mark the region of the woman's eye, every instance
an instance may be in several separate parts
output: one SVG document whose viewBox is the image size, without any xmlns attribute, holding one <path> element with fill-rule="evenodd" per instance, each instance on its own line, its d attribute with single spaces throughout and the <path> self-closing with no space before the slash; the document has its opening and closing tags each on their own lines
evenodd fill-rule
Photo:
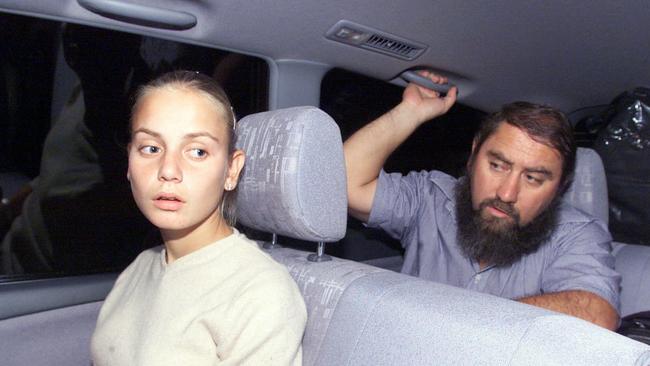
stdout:
<svg viewBox="0 0 650 366">
<path fill-rule="evenodd" d="M 192 158 L 200 159 L 206 157 L 207 155 L 207 151 L 198 148 L 194 148 L 189 150 L 189 153 Z"/>
<path fill-rule="evenodd" d="M 155 146 L 148 145 L 140 148 L 140 152 L 147 155 L 151 155 L 160 152 L 161 149 L 160 148 Z"/>
</svg>

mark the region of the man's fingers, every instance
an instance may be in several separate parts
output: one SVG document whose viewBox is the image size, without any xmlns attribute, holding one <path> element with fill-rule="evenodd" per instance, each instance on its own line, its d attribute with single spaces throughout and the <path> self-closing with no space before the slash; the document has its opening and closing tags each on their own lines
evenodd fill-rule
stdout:
<svg viewBox="0 0 650 366">
<path fill-rule="evenodd" d="M 448 111 L 455 102 L 457 97 L 457 87 L 454 86 L 450 88 L 450 89 L 446 96 L 443 99 L 446 108 Z"/>
<path fill-rule="evenodd" d="M 428 98 L 439 98 L 442 94 L 438 91 L 432 89 L 436 89 L 427 87 L 426 83 L 422 84 L 415 81 L 411 81 L 410 85 L 414 85 L 419 92 L 420 96 Z M 443 85 L 448 83 L 448 79 L 446 77 L 439 75 L 427 70 L 421 70 L 416 73 L 421 77 L 429 80 L 435 84 Z"/>
</svg>

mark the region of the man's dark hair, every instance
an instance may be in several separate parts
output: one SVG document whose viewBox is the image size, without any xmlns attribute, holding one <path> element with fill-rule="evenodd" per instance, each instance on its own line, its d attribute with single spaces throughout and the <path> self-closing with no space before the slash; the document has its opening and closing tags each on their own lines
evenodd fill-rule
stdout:
<svg viewBox="0 0 650 366">
<path fill-rule="evenodd" d="M 562 174 L 560 182 L 560 193 L 564 192 L 570 184 L 573 177 L 576 155 L 576 146 L 571 125 L 563 113 L 549 106 L 520 101 L 504 105 L 501 110 L 490 115 L 483 122 L 474 137 L 475 147 L 470 160 L 470 165 L 486 139 L 493 134 L 502 123 L 507 123 L 525 132 L 534 140 L 557 150 L 562 158 Z"/>
</svg>

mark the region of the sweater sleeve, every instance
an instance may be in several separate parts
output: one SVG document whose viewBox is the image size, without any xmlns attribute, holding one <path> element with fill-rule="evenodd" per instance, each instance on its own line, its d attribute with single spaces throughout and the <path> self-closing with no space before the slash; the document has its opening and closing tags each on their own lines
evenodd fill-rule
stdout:
<svg viewBox="0 0 650 366">
<path fill-rule="evenodd" d="M 260 274 L 243 288 L 237 298 L 232 303 L 227 314 L 228 334 L 222 338 L 228 342 L 217 345 L 217 352 L 224 365 L 302 365 L 302 352 L 301 343 L 307 318 L 304 302 L 295 283 L 287 273 L 280 271 L 265 271 Z"/>
</svg>

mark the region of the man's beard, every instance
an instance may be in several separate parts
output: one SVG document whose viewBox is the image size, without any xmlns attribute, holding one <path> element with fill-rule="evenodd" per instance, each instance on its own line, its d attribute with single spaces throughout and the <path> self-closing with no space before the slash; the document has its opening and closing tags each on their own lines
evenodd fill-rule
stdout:
<svg viewBox="0 0 650 366">
<path fill-rule="evenodd" d="M 507 266 L 515 262 L 525 255 L 534 252 L 549 238 L 556 223 L 559 200 L 556 196 L 548 207 L 528 224 L 522 227 L 519 223 L 519 215 L 513 205 L 496 198 L 483 200 L 477 210 L 473 209 L 471 194 L 471 177 L 467 176 L 460 179 L 457 184 L 456 191 L 456 209 L 458 225 L 458 242 L 463 252 L 468 258 L 487 263 L 488 265 Z M 480 214 L 486 206 L 492 206 L 508 214 L 510 220 L 494 217 L 485 218 Z"/>
</svg>

